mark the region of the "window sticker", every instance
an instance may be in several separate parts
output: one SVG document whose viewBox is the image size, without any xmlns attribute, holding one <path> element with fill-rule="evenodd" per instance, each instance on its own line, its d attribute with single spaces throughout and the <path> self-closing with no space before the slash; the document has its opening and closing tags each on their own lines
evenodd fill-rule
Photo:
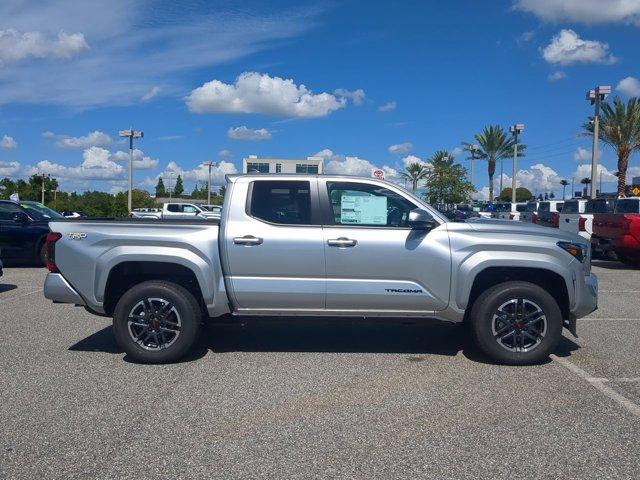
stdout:
<svg viewBox="0 0 640 480">
<path fill-rule="evenodd" d="M 350 195 L 344 192 L 341 197 L 341 224 L 387 225 L 387 197 L 383 196 L 374 196 Z"/>
</svg>

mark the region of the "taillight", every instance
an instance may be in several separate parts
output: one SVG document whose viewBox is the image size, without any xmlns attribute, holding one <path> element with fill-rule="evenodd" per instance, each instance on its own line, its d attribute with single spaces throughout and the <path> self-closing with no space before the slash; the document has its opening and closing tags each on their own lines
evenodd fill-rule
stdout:
<svg viewBox="0 0 640 480">
<path fill-rule="evenodd" d="M 586 218 L 580 217 L 582 218 L 579 218 L 578 226 L 578 230 L 581 232 L 586 232 Z"/>
<path fill-rule="evenodd" d="M 555 228 L 559 228 L 559 213 L 553 213 L 552 216 L 552 227 Z"/>
<path fill-rule="evenodd" d="M 46 240 L 46 266 L 48 270 L 52 273 L 58 273 L 59 271 L 55 263 L 55 244 L 61 237 L 62 239 L 62 234 L 57 232 L 52 232 L 47 235 Z"/>
<path fill-rule="evenodd" d="M 630 218 L 625 214 L 623 216 L 621 220 L 621 224 L 622 234 L 629 234 L 631 230 L 632 219 Z"/>
<path fill-rule="evenodd" d="M 537 213 L 532 213 L 531 222 L 533 223 L 537 223 L 538 216 Z"/>
<path fill-rule="evenodd" d="M 512 220 L 516 217 L 515 216 L 513 213 L 509 215 L 509 219 Z"/>
</svg>

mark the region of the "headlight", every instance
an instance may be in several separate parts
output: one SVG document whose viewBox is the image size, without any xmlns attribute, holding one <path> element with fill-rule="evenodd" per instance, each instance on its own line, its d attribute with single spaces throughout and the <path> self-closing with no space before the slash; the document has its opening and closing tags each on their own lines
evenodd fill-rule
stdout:
<svg viewBox="0 0 640 480">
<path fill-rule="evenodd" d="M 587 259 L 587 255 L 588 253 L 586 245 L 578 243 L 559 241 L 557 245 L 577 259 L 578 261 L 583 262 Z"/>
</svg>

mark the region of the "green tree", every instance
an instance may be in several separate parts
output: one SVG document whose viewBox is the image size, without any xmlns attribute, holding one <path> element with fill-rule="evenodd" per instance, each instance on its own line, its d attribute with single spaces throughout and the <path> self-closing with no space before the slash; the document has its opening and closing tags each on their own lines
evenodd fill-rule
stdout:
<svg viewBox="0 0 640 480">
<path fill-rule="evenodd" d="M 476 134 L 474 137 L 480 149 L 475 152 L 476 158 L 488 160 L 489 192 L 490 201 L 494 200 L 494 192 L 493 181 L 496 165 L 496 161 L 512 157 L 514 149 L 514 138 L 508 135 L 502 127 L 497 124 L 492 126 L 485 126 L 482 133 Z M 525 156 L 526 145 L 518 143 L 518 157 Z M 472 144 L 467 142 L 463 142 L 463 148 L 467 151 L 471 151 Z"/>
<path fill-rule="evenodd" d="M 516 202 L 523 202 L 531 200 L 534 197 L 531 191 L 524 187 L 517 187 L 516 190 Z M 499 200 L 507 202 L 511 202 L 512 198 L 512 189 L 509 187 L 503 189 L 500 195 Z"/>
<path fill-rule="evenodd" d="M 564 179 L 560 181 L 561 186 L 562 184 L 563 190 L 563 199 L 566 199 L 566 194 L 565 196 L 566 187 L 570 184 L 568 183 L 570 182 L 565 179 Z"/>
<path fill-rule="evenodd" d="M 605 103 L 601 105 L 599 140 L 615 150 L 617 155 L 618 183 L 617 188 L 619 196 L 626 196 L 626 176 L 630 155 L 635 151 L 640 151 L 640 98 L 630 98 L 626 106 L 618 96 L 613 100 L 613 104 Z M 582 125 L 588 135 L 593 136 L 594 125 L 588 122 Z"/>
<path fill-rule="evenodd" d="M 430 201 L 437 203 L 459 203 L 468 201 L 471 195 L 475 190 L 474 186 L 466 180 L 467 176 L 467 170 L 461 165 L 455 164 L 453 156 L 445 151 L 441 150 L 434 153 L 430 159 L 432 167 L 431 172 L 427 179 L 426 184 L 429 190 L 428 194 Z"/>
<path fill-rule="evenodd" d="M 414 193 L 417 188 L 419 181 L 426 179 L 429 173 L 428 169 L 423 165 L 417 162 L 413 162 L 406 166 L 405 171 L 401 173 L 401 177 L 408 180 L 412 182 L 412 189 Z"/>
<path fill-rule="evenodd" d="M 157 184 L 155 188 L 155 193 L 156 197 L 165 197 L 166 195 L 166 189 L 162 178 L 160 177 L 159 176 Z"/>
<path fill-rule="evenodd" d="M 173 194 L 177 197 L 181 196 L 184 192 L 184 187 L 181 175 L 178 175 L 175 185 Z"/>
<path fill-rule="evenodd" d="M 218 194 L 223 200 L 226 194 L 226 185 L 221 185 L 219 189 Z"/>
</svg>

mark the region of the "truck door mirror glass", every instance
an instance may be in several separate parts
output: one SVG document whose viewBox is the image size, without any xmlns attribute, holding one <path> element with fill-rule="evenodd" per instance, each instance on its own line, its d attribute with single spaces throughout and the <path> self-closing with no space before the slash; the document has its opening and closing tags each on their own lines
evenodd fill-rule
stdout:
<svg viewBox="0 0 640 480">
<path fill-rule="evenodd" d="M 409 226 L 415 229 L 433 229 L 438 225 L 431 214 L 427 211 L 422 209 L 417 208 L 409 211 L 409 217 L 408 222 Z"/>
<path fill-rule="evenodd" d="M 29 222 L 29 218 L 26 213 L 22 212 L 16 212 L 12 214 L 12 219 L 14 222 L 21 223 L 25 223 Z"/>
</svg>

